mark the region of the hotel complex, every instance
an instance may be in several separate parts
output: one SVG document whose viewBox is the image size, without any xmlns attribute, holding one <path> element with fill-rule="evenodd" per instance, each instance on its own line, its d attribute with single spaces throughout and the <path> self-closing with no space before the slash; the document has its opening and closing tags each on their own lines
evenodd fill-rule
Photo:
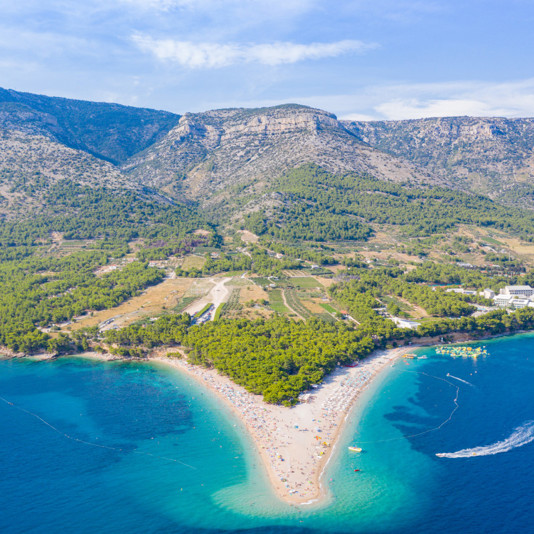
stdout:
<svg viewBox="0 0 534 534">
<path fill-rule="evenodd" d="M 497 307 L 508 307 L 516 309 L 527 307 L 534 307 L 534 300 L 531 300 L 534 294 L 534 289 L 533 287 L 526 285 L 520 286 L 507 286 L 500 290 L 499 294 L 492 297 L 494 302 Z M 488 296 L 487 293 L 492 290 L 484 290 L 484 296 Z"/>
</svg>

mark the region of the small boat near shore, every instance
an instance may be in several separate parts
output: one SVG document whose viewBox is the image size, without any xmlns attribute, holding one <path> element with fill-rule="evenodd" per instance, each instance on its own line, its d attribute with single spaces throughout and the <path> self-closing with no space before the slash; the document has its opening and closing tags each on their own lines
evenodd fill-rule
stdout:
<svg viewBox="0 0 534 534">
<path fill-rule="evenodd" d="M 349 451 L 354 452 L 362 452 L 362 448 L 354 446 L 350 446 L 348 447 Z"/>
</svg>

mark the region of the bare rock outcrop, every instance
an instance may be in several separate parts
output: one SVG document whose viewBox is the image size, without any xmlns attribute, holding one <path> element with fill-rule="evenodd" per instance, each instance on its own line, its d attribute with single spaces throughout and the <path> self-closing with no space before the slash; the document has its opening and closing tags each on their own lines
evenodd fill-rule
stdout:
<svg viewBox="0 0 534 534">
<path fill-rule="evenodd" d="M 133 179 L 153 188 L 163 189 L 169 193 L 198 201 L 205 205 L 219 205 L 228 201 L 232 196 L 245 190 L 257 194 L 270 179 L 281 175 L 288 170 L 307 163 L 314 163 L 334 172 L 347 172 L 370 173 L 378 178 L 402 182 L 426 184 L 430 178 L 412 164 L 373 148 L 359 139 L 331 113 L 298 105 L 286 105 L 270 108 L 217 110 L 204 113 L 183 115 L 178 124 L 164 138 L 142 153 L 132 158 L 122 167 Z"/>
</svg>

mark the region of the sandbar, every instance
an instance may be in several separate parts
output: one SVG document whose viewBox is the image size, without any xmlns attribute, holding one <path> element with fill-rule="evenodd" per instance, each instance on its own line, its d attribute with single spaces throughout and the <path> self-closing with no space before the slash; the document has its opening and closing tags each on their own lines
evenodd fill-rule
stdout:
<svg viewBox="0 0 534 534">
<path fill-rule="evenodd" d="M 392 364 L 394 360 L 406 351 L 405 347 L 377 352 L 363 360 L 355 367 L 338 367 L 322 383 L 311 389 L 305 401 L 291 408 L 264 403 L 261 396 L 250 393 L 215 370 L 189 364 L 186 360 L 155 355 L 150 359 L 166 363 L 183 371 L 217 394 L 246 426 L 261 457 L 265 468 L 276 494 L 282 500 L 293 505 L 303 505 L 318 502 L 326 496 L 326 490 L 321 479 L 326 466 L 349 413 L 359 396 L 377 374 Z"/>
</svg>

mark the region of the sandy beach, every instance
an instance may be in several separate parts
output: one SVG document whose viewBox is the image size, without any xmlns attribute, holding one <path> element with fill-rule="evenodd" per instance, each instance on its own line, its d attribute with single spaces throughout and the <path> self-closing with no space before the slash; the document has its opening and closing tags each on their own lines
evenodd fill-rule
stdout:
<svg viewBox="0 0 534 534">
<path fill-rule="evenodd" d="M 291 504 L 307 504 L 318 501 L 325 496 L 325 489 L 320 480 L 348 414 L 361 393 L 378 373 L 389 366 L 398 357 L 406 351 L 405 347 L 386 351 L 380 351 L 360 362 L 357 367 L 339 367 L 319 385 L 310 391 L 307 400 L 291 408 L 266 404 L 260 396 L 251 394 L 214 370 L 191 365 L 184 360 L 167 358 L 162 356 L 151 359 L 165 363 L 183 371 L 216 393 L 227 404 L 246 426 L 262 458 L 266 471 L 279 498 Z"/>
</svg>

